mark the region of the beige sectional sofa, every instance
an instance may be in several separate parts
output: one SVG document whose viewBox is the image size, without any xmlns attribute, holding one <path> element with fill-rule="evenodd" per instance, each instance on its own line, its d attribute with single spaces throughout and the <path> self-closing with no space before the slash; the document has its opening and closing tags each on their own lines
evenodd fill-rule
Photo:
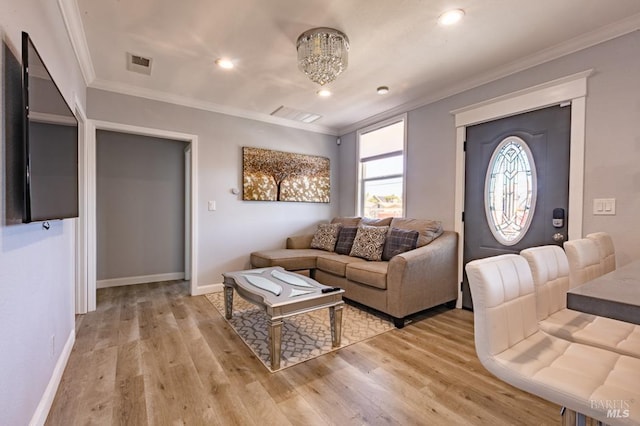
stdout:
<svg viewBox="0 0 640 426">
<path fill-rule="evenodd" d="M 311 248 L 315 235 L 294 236 L 287 239 L 286 248 L 251 253 L 250 261 L 253 268 L 279 266 L 291 271 L 309 270 L 313 278 L 326 285 L 339 287 L 345 290 L 344 297 L 392 316 L 396 327 L 403 328 L 406 316 L 442 304 L 454 304 L 458 295 L 457 272 L 458 234 L 451 231 L 443 231 L 440 223 L 433 221 L 395 218 L 377 222 L 358 218 L 335 218 L 332 223 L 341 223 L 345 226 L 387 226 L 390 233 L 393 228 L 419 231 L 417 247 L 393 256 L 388 260 L 369 260 L 324 249 Z"/>
</svg>

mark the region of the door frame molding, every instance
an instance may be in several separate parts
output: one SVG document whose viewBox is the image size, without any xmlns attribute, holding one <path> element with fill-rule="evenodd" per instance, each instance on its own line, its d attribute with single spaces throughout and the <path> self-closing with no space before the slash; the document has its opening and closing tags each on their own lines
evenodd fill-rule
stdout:
<svg viewBox="0 0 640 426">
<path fill-rule="evenodd" d="M 94 311 L 96 307 L 97 268 L 97 235 L 96 200 L 97 192 L 96 179 L 97 175 L 96 140 L 96 130 L 103 130 L 182 141 L 186 142 L 190 148 L 191 171 L 190 176 L 190 204 L 185 207 L 185 213 L 189 215 L 191 226 L 190 245 L 184 249 L 190 252 L 190 264 L 188 268 L 191 274 L 190 291 L 192 295 L 198 294 L 197 269 L 197 258 L 198 236 L 197 217 L 198 187 L 197 183 L 198 169 L 198 135 L 97 120 L 85 120 L 85 135 L 84 172 L 85 197 L 84 204 L 87 217 L 82 226 L 81 231 L 86 242 L 87 261 L 86 278 L 86 285 L 87 311 Z"/>
<path fill-rule="evenodd" d="M 569 213 L 567 219 L 568 239 L 581 238 L 583 225 L 584 169 L 587 80 L 594 70 L 591 69 L 574 74 L 451 111 L 455 118 L 456 136 L 455 210 L 454 230 L 459 234 L 458 257 L 458 283 L 463 281 L 464 225 L 462 221 L 462 214 L 464 210 L 465 186 L 465 160 L 464 145 L 466 138 L 466 127 L 563 103 L 571 103 L 571 118 L 569 190 Z M 461 308 L 462 294 L 459 286 L 456 307 Z"/>
<path fill-rule="evenodd" d="M 87 141 L 89 138 L 87 128 L 88 119 L 84 108 L 80 100 L 76 95 L 74 99 L 74 108 L 76 117 L 78 120 L 78 193 L 79 215 L 75 222 L 75 240 L 76 244 L 75 253 L 75 283 L 74 294 L 75 314 L 84 314 L 88 312 L 89 301 L 88 298 L 88 277 L 87 273 L 88 267 L 87 234 L 86 230 L 87 194 L 86 168 L 87 160 Z"/>
</svg>

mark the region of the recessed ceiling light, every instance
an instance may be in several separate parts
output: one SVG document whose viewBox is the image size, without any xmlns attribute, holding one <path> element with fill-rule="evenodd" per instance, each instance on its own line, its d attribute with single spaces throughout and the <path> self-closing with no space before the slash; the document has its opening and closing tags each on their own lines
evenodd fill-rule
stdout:
<svg viewBox="0 0 640 426">
<path fill-rule="evenodd" d="M 450 10 L 442 14 L 438 19 L 438 23 L 443 26 L 453 25 L 461 20 L 465 13 L 462 9 L 453 9 L 455 10 Z"/>
<path fill-rule="evenodd" d="M 321 89 L 316 92 L 318 96 L 323 97 L 328 97 L 332 95 L 332 93 L 330 90 L 326 89 Z"/>
<path fill-rule="evenodd" d="M 215 61 L 215 63 L 221 68 L 226 69 L 230 69 L 234 68 L 234 64 L 231 60 L 223 58 L 220 58 Z"/>
<path fill-rule="evenodd" d="M 377 94 L 382 95 L 389 93 L 390 90 L 389 87 L 385 86 L 381 86 L 376 89 Z"/>
</svg>

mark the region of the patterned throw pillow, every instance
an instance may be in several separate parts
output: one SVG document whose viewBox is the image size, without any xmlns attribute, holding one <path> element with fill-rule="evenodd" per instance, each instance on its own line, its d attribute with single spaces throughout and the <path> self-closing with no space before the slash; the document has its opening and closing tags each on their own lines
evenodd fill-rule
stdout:
<svg viewBox="0 0 640 426">
<path fill-rule="evenodd" d="M 357 226 L 343 226 L 340 230 L 335 248 L 335 252 L 339 254 L 349 255 L 351 251 L 353 244 L 358 228 Z"/>
<path fill-rule="evenodd" d="M 319 224 L 317 229 L 313 237 L 310 248 L 320 249 L 332 252 L 334 251 L 339 232 L 342 226 L 339 222 L 335 224 Z"/>
<path fill-rule="evenodd" d="M 360 257 L 369 260 L 377 261 L 381 260 L 382 253 L 387 233 L 389 226 L 371 226 L 363 225 L 358 228 L 350 254 L 350 256 Z"/>
<path fill-rule="evenodd" d="M 382 256 L 382 260 L 388 261 L 394 256 L 416 248 L 418 239 L 420 232 L 413 230 L 406 230 L 395 228 L 391 228 L 387 236 L 384 247 Z"/>
</svg>

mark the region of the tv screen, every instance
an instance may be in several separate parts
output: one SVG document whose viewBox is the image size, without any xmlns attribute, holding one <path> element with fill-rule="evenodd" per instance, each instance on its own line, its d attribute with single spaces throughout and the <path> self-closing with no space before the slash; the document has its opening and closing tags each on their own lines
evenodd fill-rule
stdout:
<svg viewBox="0 0 640 426">
<path fill-rule="evenodd" d="M 24 122 L 23 136 L 24 144 L 24 191 L 23 222 L 42 221 L 78 217 L 78 122 L 52 78 L 42 60 L 28 34 L 23 32 L 22 37 Z"/>
</svg>

